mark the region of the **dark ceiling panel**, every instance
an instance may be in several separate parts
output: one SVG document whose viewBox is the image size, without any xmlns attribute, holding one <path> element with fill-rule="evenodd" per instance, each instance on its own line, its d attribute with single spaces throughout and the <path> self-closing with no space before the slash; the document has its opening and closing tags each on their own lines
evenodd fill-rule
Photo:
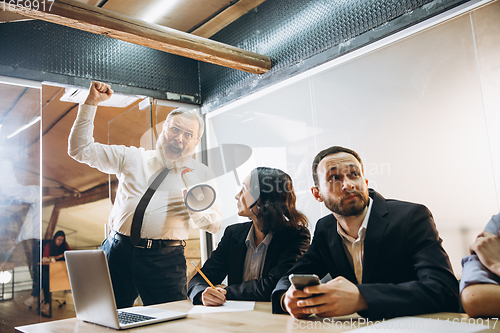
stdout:
<svg viewBox="0 0 500 333">
<path fill-rule="evenodd" d="M 0 45 L 2 45 L 2 53 L 0 59 L 0 75 L 13 76 L 27 79 L 52 81 L 52 82 L 87 86 L 89 80 L 97 80 L 112 83 L 115 91 L 141 94 L 166 99 L 167 93 L 185 95 L 182 101 L 190 103 L 199 103 L 198 65 L 197 61 L 111 38 L 38 20 L 0 24 Z"/>
</svg>

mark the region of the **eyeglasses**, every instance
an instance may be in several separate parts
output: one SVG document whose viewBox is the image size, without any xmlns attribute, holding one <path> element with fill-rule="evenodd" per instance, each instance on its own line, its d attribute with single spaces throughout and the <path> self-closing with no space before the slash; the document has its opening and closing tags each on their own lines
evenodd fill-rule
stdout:
<svg viewBox="0 0 500 333">
<path fill-rule="evenodd" d="M 184 141 L 189 142 L 196 139 L 192 132 L 186 131 L 179 128 L 175 126 L 172 126 L 168 128 L 167 132 L 169 137 L 175 137 L 179 135 L 180 134 L 182 134 L 183 138 Z"/>
</svg>

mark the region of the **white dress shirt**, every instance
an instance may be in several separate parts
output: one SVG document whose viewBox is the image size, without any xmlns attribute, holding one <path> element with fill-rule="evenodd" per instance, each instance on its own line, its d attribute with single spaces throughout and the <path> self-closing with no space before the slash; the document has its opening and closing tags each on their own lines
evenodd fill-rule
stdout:
<svg viewBox="0 0 500 333">
<path fill-rule="evenodd" d="M 347 234 L 341 226 L 337 220 L 337 233 L 341 236 L 346 253 L 349 261 L 354 270 L 356 278 L 359 284 L 363 283 L 362 282 L 363 265 L 364 249 L 364 241 L 369 218 L 371 211 L 373 202 L 372 198 L 369 198 L 369 202 L 367 212 L 361 225 L 358 231 L 358 236 L 359 237 L 355 238 Z"/>
<path fill-rule="evenodd" d="M 191 169 L 202 182 L 211 184 L 216 190 L 215 177 L 208 167 L 190 157 L 168 164 L 164 164 L 157 154 L 156 150 L 145 150 L 144 148 L 128 147 L 121 145 L 107 145 L 94 142 L 93 134 L 96 106 L 80 105 L 78 114 L 70 134 L 68 152 L 74 159 L 109 174 L 116 174 L 119 182 L 114 204 L 110 214 L 109 221 L 112 229 L 123 235 L 130 235 L 130 228 L 135 210 L 139 201 L 159 172 L 165 167 L 172 168 L 168 175 L 154 194 L 145 211 L 141 233 L 141 238 L 150 239 L 164 239 L 183 240 L 188 238 L 190 224 L 212 233 L 218 232 L 221 226 L 222 216 L 221 212 L 222 206 L 219 200 L 216 200 L 212 207 L 202 212 L 190 213 L 183 205 L 183 191 L 186 187 L 181 178 L 181 173 L 186 167 Z"/>
</svg>

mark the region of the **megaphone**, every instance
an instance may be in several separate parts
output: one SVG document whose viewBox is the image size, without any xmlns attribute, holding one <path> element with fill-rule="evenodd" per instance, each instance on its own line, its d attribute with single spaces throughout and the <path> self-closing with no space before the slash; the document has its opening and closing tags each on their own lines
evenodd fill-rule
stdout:
<svg viewBox="0 0 500 333">
<path fill-rule="evenodd" d="M 216 197 L 216 193 L 214 188 L 207 184 L 203 184 L 194 173 L 192 169 L 186 168 L 181 173 L 181 177 L 188 191 L 185 197 L 184 201 L 187 208 L 192 211 L 199 212 L 203 211 L 211 207 L 215 201 Z"/>
</svg>

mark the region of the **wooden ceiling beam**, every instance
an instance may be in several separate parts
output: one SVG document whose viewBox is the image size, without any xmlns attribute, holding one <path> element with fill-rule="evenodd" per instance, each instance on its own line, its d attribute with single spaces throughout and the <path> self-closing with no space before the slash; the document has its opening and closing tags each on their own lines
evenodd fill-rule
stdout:
<svg viewBox="0 0 500 333">
<path fill-rule="evenodd" d="M 60 207 L 56 204 L 53 209 L 50 220 L 45 233 L 44 238 L 45 240 L 49 240 L 52 239 L 58 222 L 58 220 L 60 213 Z"/>
<path fill-rule="evenodd" d="M 75 206 L 90 203 L 104 199 L 109 197 L 109 183 L 105 183 L 97 186 L 93 188 L 81 193 L 80 197 L 64 197 L 44 200 L 42 204 L 45 207 L 49 206 L 54 205 L 59 209 L 69 208 Z M 111 182 L 112 186 L 117 186 L 117 181 Z"/>
<path fill-rule="evenodd" d="M 39 10 L 23 6 L 19 7 L 10 5 L 8 0 L 0 0 L 1 9 L 5 5 L 6 9 L 31 18 L 38 19 L 94 33 L 178 55 L 222 66 L 257 74 L 263 74 L 271 69 L 271 61 L 269 57 L 229 45 L 162 26 L 149 23 L 94 6 L 72 0 L 60 0 L 44 2 L 45 6 L 40 5 Z"/>
</svg>

